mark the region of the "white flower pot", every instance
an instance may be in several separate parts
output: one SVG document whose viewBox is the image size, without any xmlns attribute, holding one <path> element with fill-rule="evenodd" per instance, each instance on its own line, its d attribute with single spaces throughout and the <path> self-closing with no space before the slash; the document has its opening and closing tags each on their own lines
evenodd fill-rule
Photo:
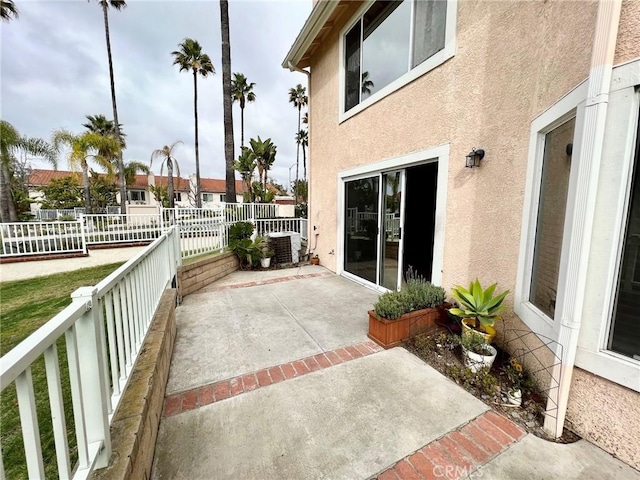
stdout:
<svg viewBox="0 0 640 480">
<path fill-rule="evenodd" d="M 473 373 L 477 373 L 481 368 L 486 367 L 491 368 L 497 355 L 497 350 L 491 345 L 485 346 L 491 351 L 491 355 L 482 355 L 478 354 L 466 349 L 463 345 L 463 354 L 465 362 L 465 366 L 470 369 Z"/>
<path fill-rule="evenodd" d="M 518 390 L 513 390 L 508 392 L 507 395 L 508 400 L 510 404 L 514 405 L 519 406 L 522 404 L 522 393 L 520 389 L 516 389 Z"/>
<path fill-rule="evenodd" d="M 266 257 L 268 258 L 261 258 L 260 260 L 262 269 L 263 268 L 268 268 L 270 267 L 271 257 Z"/>
</svg>

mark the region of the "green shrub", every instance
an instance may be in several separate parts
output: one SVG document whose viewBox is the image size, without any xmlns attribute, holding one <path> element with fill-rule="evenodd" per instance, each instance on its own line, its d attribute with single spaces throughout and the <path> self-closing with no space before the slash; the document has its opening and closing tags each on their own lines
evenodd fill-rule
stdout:
<svg viewBox="0 0 640 480">
<path fill-rule="evenodd" d="M 374 307 L 375 312 L 379 317 L 389 319 L 396 319 L 402 316 L 402 315 L 411 311 L 411 302 L 409 297 L 405 291 L 393 291 L 391 292 L 386 292 L 380 296 Z"/>
<path fill-rule="evenodd" d="M 235 240 L 249 239 L 253 233 L 254 229 L 254 225 L 250 222 L 237 222 L 229 227 L 229 241 L 230 243 Z"/>
<path fill-rule="evenodd" d="M 407 280 L 406 288 L 399 292 L 395 291 L 382 294 L 374 306 L 375 313 L 380 317 L 388 319 L 396 319 L 406 313 L 417 310 L 429 308 L 434 308 L 443 305 L 446 295 L 444 288 L 434 285 L 426 280 L 421 276 L 414 273 L 413 269 L 410 266 L 406 276 Z"/>
<path fill-rule="evenodd" d="M 442 305 L 444 302 L 446 295 L 444 288 L 432 284 L 419 275 L 414 275 L 412 270 L 410 267 L 407 276 L 407 283 L 406 290 L 411 300 L 412 306 L 412 310 L 416 310 L 436 307 Z"/>
</svg>

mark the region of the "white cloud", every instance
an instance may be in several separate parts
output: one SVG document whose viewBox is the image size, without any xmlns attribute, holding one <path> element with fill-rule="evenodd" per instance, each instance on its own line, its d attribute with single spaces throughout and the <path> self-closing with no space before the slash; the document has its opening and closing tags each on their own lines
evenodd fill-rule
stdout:
<svg viewBox="0 0 640 480">
<path fill-rule="evenodd" d="M 180 140 L 185 143 L 176 151 L 183 176 L 195 171 L 193 100 L 193 82 L 191 73 L 178 71 L 170 54 L 186 36 L 199 41 L 214 63 L 216 76 L 198 79 L 201 175 L 207 177 L 224 178 L 224 152 L 219 1 L 130 1 L 123 11 L 110 10 L 109 15 L 119 118 L 127 135 L 128 147 L 124 158 L 148 162 L 152 150 Z M 17 2 L 21 18 L 3 24 L 1 29 L 0 112 L 3 119 L 12 123 L 22 134 L 49 139 L 52 130 L 63 127 L 80 132 L 86 115 L 102 114 L 112 117 L 106 49 L 102 14 L 97 2 L 37 0 Z M 256 101 L 245 108 L 245 141 L 254 136 L 270 137 L 278 147 L 278 156 L 271 175 L 281 183 L 287 184 L 289 166 L 295 162 L 296 148 L 294 138 L 297 127 L 297 112 L 288 101 L 288 88 L 307 81 L 304 76 L 281 69 L 282 61 L 311 10 L 312 0 L 232 1 L 229 5 L 232 57 L 232 72 L 243 72 L 255 84 Z M 240 144 L 240 108 L 234 104 L 236 155 Z M 62 160 L 59 168 L 66 168 Z"/>
</svg>

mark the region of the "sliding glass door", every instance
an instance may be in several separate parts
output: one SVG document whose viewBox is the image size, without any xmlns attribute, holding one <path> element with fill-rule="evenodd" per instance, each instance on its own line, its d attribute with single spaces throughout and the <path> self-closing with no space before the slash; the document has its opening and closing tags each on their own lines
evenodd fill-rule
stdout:
<svg viewBox="0 0 640 480">
<path fill-rule="evenodd" d="M 402 229 L 404 206 L 404 170 L 398 170 L 364 178 L 345 182 L 345 205 L 344 270 L 362 279 L 390 290 L 400 289 L 402 282 Z"/>
<path fill-rule="evenodd" d="M 403 203 L 404 171 L 396 171 L 382 174 L 382 187 L 383 191 L 382 202 L 382 210 L 384 214 L 382 218 L 382 234 L 380 249 L 380 285 L 390 290 L 398 290 L 402 283 L 402 273 L 399 267 L 402 263 L 402 224 L 403 214 L 402 207 Z"/>
<path fill-rule="evenodd" d="M 345 249 L 344 270 L 372 283 L 377 283 L 377 275 L 379 212 L 379 176 L 376 176 L 345 182 Z"/>
</svg>

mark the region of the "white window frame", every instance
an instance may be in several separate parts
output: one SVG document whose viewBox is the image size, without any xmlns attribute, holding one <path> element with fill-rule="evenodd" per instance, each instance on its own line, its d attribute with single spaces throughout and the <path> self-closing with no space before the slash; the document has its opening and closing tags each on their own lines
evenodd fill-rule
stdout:
<svg viewBox="0 0 640 480">
<path fill-rule="evenodd" d="M 640 106 L 640 59 L 614 68 L 612 78 L 603 148 L 602 163 L 600 167 L 594 216 L 594 228 L 592 233 L 584 303 L 584 314 L 576 356 L 576 366 L 636 391 L 640 392 L 640 361 L 608 350 L 609 337 L 615 304 L 621 257 L 629 205 L 637 128 L 639 120 L 638 113 Z"/>
<path fill-rule="evenodd" d="M 557 291 L 555 312 L 562 312 L 564 285 L 567 280 L 568 254 L 571 222 L 578 178 L 578 168 L 573 168 L 579 162 L 584 110 L 587 93 L 587 82 L 585 81 L 534 120 L 531 125 L 527 172 L 517 276 L 514 309 L 516 313 L 533 332 L 557 340 L 560 326 L 560 319 L 551 319 L 529 300 L 531 287 L 538 215 L 546 135 L 556 128 L 572 118 L 576 118 L 573 142 L 572 164 L 567 199 Z"/>
<path fill-rule="evenodd" d="M 455 55 L 456 45 L 457 0 L 447 0 L 445 34 L 445 41 L 444 48 L 420 64 L 372 95 L 349 110 L 345 112 L 345 36 L 376 0 L 366 0 L 363 4 L 340 32 L 339 43 L 339 123 L 343 122 L 416 79 L 439 66 Z M 410 23 L 411 37 L 410 51 L 413 47 L 414 9 L 412 4 L 411 25 Z"/>
<path fill-rule="evenodd" d="M 206 203 L 210 203 L 214 202 L 214 193 L 204 192 L 202 194 L 202 201 Z M 204 199 L 208 197 L 205 196 L 207 196 L 211 199 L 209 200 Z"/>
<path fill-rule="evenodd" d="M 382 172 L 392 171 L 434 161 L 438 162 L 435 223 L 432 275 L 431 282 L 437 285 L 441 285 L 444 260 L 444 250 L 447 194 L 450 144 L 444 144 L 438 146 L 404 155 L 399 157 L 395 157 L 339 172 L 337 182 L 338 199 L 337 204 L 338 234 L 335 248 L 337 260 L 336 273 L 372 289 L 383 292 L 387 291 L 387 289 L 356 276 L 344 270 L 344 258 L 345 216 L 344 212 L 345 204 L 345 182 L 378 175 Z"/>
</svg>

